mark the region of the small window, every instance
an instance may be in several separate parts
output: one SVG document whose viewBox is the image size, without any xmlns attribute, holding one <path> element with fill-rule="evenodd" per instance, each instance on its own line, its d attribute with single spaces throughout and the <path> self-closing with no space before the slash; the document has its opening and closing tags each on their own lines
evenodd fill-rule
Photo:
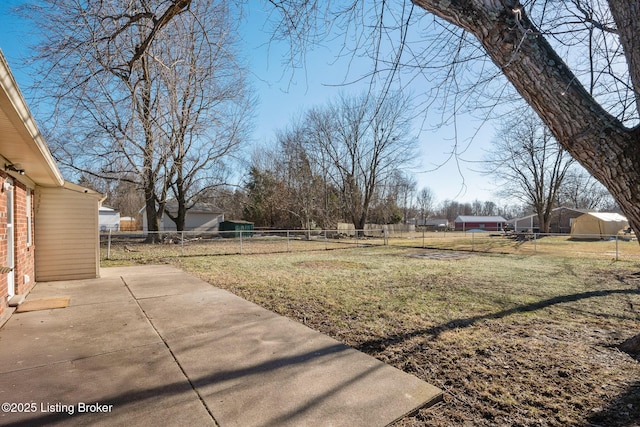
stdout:
<svg viewBox="0 0 640 427">
<path fill-rule="evenodd" d="M 32 190 L 27 188 L 26 197 L 26 210 L 27 232 L 27 246 L 32 246 Z"/>
</svg>

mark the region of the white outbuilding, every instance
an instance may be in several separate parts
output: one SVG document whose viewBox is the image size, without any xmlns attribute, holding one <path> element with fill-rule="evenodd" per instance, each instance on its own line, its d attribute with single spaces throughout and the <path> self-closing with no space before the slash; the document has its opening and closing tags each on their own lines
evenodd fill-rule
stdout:
<svg viewBox="0 0 640 427">
<path fill-rule="evenodd" d="M 597 239 L 605 239 L 617 235 L 620 231 L 629 227 L 627 218 L 617 213 L 590 212 L 582 215 L 574 219 L 571 229 L 571 236 L 576 238 Z"/>
<path fill-rule="evenodd" d="M 114 209 L 102 205 L 99 209 L 99 228 L 100 232 L 119 231 L 120 227 L 120 213 Z"/>
</svg>

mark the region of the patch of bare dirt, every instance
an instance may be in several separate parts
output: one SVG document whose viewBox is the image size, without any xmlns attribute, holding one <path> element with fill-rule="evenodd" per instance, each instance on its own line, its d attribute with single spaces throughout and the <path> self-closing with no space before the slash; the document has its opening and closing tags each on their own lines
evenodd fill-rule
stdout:
<svg viewBox="0 0 640 427">
<path fill-rule="evenodd" d="M 468 322 L 457 322 L 412 330 L 390 327 L 389 335 L 381 337 L 368 335 L 357 328 L 338 328 L 322 316 L 312 316 L 318 309 L 309 305 L 298 312 L 305 312 L 305 323 L 381 360 L 441 388 L 445 393 L 443 402 L 422 410 L 397 422 L 393 427 L 427 426 L 640 426 L 640 363 L 618 348 L 620 342 L 640 331 L 639 323 L 619 320 L 613 315 L 594 316 L 576 311 L 576 317 L 563 319 L 561 314 L 539 316 L 528 313 Z M 636 278 L 625 276 L 623 282 L 628 284 Z"/>
<path fill-rule="evenodd" d="M 408 254 L 407 256 L 414 258 L 428 259 L 435 260 L 453 260 L 466 259 L 471 257 L 472 255 L 468 253 L 453 251 L 422 251 L 424 252 L 412 253 Z"/>
<path fill-rule="evenodd" d="M 433 408 L 425 409 L 396 423 L 396 427 L 423 425 L 449 426 L 454 425 L 492 426 L 499 425 L 522 426 L 636 426 L 640 419 L 640 369 L 638 363 L 612 346 L 607 345 L 607 332 L 572 330 L 558 324 L 550 324 L 532 319 L 524 322 L 487 321 L 469 328 L 445 331 L 437 336 L 420 336 L 388 346 L 383 346 L 370 353 L 380 359 L 443 389 L 445 393 L 444 401 Z"/>
<path fill-rule="evenodd" d="M 366 268 L 366 265 L 362 263 L 348 261 L 336 260 L 313 260 L 309 261 L 304 261 L 296 263 L 295 265 L 300 267 L 316 269 L 359 269 Z"/>
</svg>

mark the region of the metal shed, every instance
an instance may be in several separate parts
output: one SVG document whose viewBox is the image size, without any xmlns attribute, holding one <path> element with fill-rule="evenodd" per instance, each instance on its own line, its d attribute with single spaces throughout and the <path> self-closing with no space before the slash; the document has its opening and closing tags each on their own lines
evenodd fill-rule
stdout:
<svg viewBox="0 0 640 427">
<path fill-rule="evenodd" d="M 228 220 L 220 223 L 219 225 L 219 229 L 221 236 L 226 238 L 241 237 L 253 237 L 254 223 L 246 221 L 240 220 Z"/>
<path fill-rule="evenodd" d="M 587 210 L 583 210 L 564 207 L 560 207 L 552 209 L 550 220 L 550 233 L 570 233 L 573 222 L 576 218 L 588 212 Z M 540 229 L 538 216 L 535 214 L 531 214 L 523 217 L 514 219 L 509 221 L 513 226 L 515 232 L 529 231 L 539 233 Z"/>
</svg>

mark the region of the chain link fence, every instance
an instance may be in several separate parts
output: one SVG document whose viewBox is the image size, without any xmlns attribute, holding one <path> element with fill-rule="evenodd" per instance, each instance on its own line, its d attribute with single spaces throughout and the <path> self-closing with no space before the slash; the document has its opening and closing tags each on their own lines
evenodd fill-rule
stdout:
<svg viewBox="0 0 640 427">
<path fill-rule="evenodd" d="M 242 254 L 257 254 L 333 250 L 358 247 L 387 246 L 421 249 L 446 250 L 506 254 L 535 255 L 551 255 L 619 260 L 640 260 L 640 246 L 633 235 L 618 235 L 595 238 L 591 236 L 571 236 L 564 234 L 470 232 L 431 231 L 393 232 L 383 229 L 369 229 L 347 232 L 340 230 L 268 230 L 216 232 L 206 233 L 195 231 L 146 233 L 138 232 L 113 232 L 101 233 L 101 260 L 141 261 L 161 258 Z"/>
</svg>

